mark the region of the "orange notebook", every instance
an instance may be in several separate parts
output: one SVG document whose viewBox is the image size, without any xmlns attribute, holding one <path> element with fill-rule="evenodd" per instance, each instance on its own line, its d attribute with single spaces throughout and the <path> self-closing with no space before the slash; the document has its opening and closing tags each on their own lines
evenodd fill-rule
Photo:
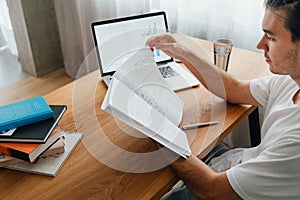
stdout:
<svg viewBox="0 0 300 200">
<path fill-rule="evenodd" d="M 39 156 L 48 149 L 56 142 L 60 139 L 60 132 L 56 130 L 54 130 L 48 140 L 44 144 L 28 143 L 0 143 L 0 153 L 2 153 L 6 155 L 30 162 L 35 162 L 38 157 Z"/>
</svg>

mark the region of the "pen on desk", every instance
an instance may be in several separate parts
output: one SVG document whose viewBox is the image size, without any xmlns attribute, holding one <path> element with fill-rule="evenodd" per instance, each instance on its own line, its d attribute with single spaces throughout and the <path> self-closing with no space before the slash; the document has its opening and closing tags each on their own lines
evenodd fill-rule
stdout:
<svg viewBox="0 0 300 200">
<path fill-rule="evenodd" d="M 182 126 L 182 130 L 186 130 L 193 129 L 205 126 L 215 125 L 219 123 L 218 121 L 208 121 L 210 122 L 196 123 L 198 124 L 184 125 Z"/>
</svg>

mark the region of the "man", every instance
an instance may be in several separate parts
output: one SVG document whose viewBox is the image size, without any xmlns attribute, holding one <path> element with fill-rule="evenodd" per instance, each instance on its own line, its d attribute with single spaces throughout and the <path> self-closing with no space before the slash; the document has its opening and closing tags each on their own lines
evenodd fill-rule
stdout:
<svg viewBox="0 0 300 200">
<path fill-rule="evenodd" d="M 256 47 L 265 51 L 265 58 L 271 71 L 277 75 L 246 82 L 240 81 L 198 56 L 191 50 L 178 42 L 176 35 L 169 34 L 150 38 L 147 43 L 151 48 L 157 48 L 178 59 L 182 60 L 191 71 L 210 91 L 232 103 L 250 104 L 265 107 L 266 111 L 262 128 L 262 142 L 258 147 L 246 149 L 236 149 L 230 150 L 220 156 L 215 158 L 207 165 L 192 154 L 187 160 L 180 158 L 171 164 L 175 172 L 183 179 L 185 184 L 172 190 L 165 198 L 176 199 L 231 199 L 300 199 L 300 113 L 300 0 L 267 0 L 265 14 L 262 25 L 264 35 Z M 226 93 L 225 95 L 214 86 L 213 81 L 218 75 L 222 79 Z"/>
</svg>

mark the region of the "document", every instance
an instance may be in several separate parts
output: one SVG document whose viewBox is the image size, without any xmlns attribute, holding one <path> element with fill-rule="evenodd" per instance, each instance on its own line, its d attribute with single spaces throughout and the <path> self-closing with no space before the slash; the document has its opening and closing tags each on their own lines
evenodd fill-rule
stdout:
<svg viewBox="0 0 300 200">
<path fill-rule="evenodd" d="M 187 138 L 185 134 L 178 126 L 182 119 L 182 115 L 183 103 L 172 90 L 165 81 L 158 69 L 151 52 L 149 48 L 141 48 L 117 70 L 112 79 L 103 102 L 101 108 L 149 137 L 160 143 L 184 158 L 191 155 L 191 152 Z"/>
</svg>

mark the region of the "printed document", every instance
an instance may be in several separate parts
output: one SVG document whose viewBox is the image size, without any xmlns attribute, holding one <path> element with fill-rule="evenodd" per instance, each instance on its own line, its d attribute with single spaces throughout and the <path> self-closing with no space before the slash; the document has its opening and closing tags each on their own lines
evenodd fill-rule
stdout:
<svg viewBox="0 0 300 200">
<path fill-rule="evenodd" d="M 101 108 L 151 138 L 155 140 L 184 158 L 191 155 L 191 152 L 187 138 L 185 134 L 178 126 L 182 119 L 182 115 L 183 103 L 177 96 L 172 89 L 170 89 L 160 73 L 149 48 L 143 48 L 139 50 L 118 69 L 112 78 L 111 82 L 103 102 Z"/>
</svg>

